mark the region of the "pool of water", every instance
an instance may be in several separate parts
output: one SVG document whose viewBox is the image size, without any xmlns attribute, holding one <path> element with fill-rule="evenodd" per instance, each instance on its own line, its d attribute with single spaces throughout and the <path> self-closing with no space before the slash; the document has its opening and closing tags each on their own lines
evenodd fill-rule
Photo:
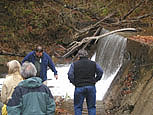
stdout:
<svg viewBox="0 0 153 115">
<path fill-rule="evenodd" d="M 58 72 L 58 77 L 60 77 L 56 80 L 54 77 L 54 73 L 50 70 L 48 70 L 47 75 L 48 78 L 47 83 L 48 87 L 50 88 L 53 95 L 56 96 L 62 96 L 63 98 L 72 99 L 73 99 L 74 87 L 69 81 L 68 78 L 67 74 L 70 66 L 70 64 L 67 64 L 63 65 L 58 65 L 56 68 Z M 111 76 L 109 79 L 105 80 L 101 80 L 98 82 L 96 84 L 97 93 L 96 94 L 97 100 L 102 100 L 103 97 L 109 87 L 110 84 L 113 79 Z M 0 78 L 0 91 L 1 89 L 2 85 L 5 78 Z M 4 77 L 6 73 L 6 70 L 4 70 L 5 72 L 4 74 L 4 72 L 0 75 Z M 3 69 L 5 68 L 1 67 Z"/>
<path fill-rule="evenodd" d="M 60 96 L 65 97 L 69 99 L 73 99 L 74 87 L 69 81 L 68 78 L 67 74 L 69 69 L 70 65 L 66 65 L 61 67 L 56 67 L 56 68 L 58 72 L 58 78 L 59 76 L 58 80 L 55 79 L 52 71 L 50 69 L 47 74 L 47 75 L 49 79 L 47 82 L 48 86 L 50 87 L 52 88 L 50 88 L 54 96 Z M 114 78 L 110 77 L 106 80 L 100 80 L 100 81 L 96 83 L 96 91 L 97 89 L 96 96 L 97 100 L 102 100 L 102 99 L 106 92 L 109 87 L 110 84 L 113 79 Z"/>
</svg>

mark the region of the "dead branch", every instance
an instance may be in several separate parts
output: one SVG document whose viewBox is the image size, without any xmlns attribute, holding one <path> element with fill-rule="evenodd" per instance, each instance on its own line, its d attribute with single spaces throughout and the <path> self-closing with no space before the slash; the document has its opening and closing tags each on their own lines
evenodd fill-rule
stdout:
<svg viewBox="0 0 153 115">
<path fill-rule="evenodd" d="M 95 32 L 93 36 L 97 36 L 100 32 L 102 28 L 100 27 L 99 27 L 96 32 Z M 84 45 L 83 49 L 85 49 L 92 40 L 90 40 Z"/>
<path fill-rule="evenodd" d="M 73 46 L 69 48 L 69 50 L 66 54 L 62 56 L 64 58 L 69 56 L 77 50 L 82 44 L 87 43 L 88 43 L 92 40 L 96 40 L 95 44 L 99 39 L 100 39 L 109 35 L 119 32 L 128 32 L 126 31 L 131 32 L 129 31 L 134 32 L 136 32 L 136 29 L 134 28 L 123 28 L 125 29 L 120 29 L 116 30 L 103 34 L 99 36 L 89 37 L 87 37 L 83 39 L 79 42 L 76 42 Z"/>
<path fill-rule="evenodd" d="M 139 16 L 135 18 L 132 19 L 138 20 L 143 19 L 149 17 L 153 15 L 153 13 L 149 13 L 151 14 L 145 14 L 141 16 Z"/>
<path fill-rule="evenodd" d="M 12 56 L 25 57 L 27 55 L 22 54 L 18 54 L 6 52 L 0 51 L 0 55 Z"/>
<path fill-rule="evenodd" d="M 87 9 L 79 8 L 75 6 L 71 6 L 66 4 L 67 3 L 64 3 L 59 0 L 52 0 L 55 2 L 61 5 L 65 8 L 75 11 L 79 11 L 80 12 L 83 14 L 83 13 L 87 13 L 88 12 L 91 16 L 91 18 L 98 20 L 98 19 L 95 13 L 94 13 Z"/>
<path fill-rule="evenodd" d="M 113 0 L 111 1 L 103 7 L 98 8 L 101 9 L 102 9 L 102 10 L 109 7 L 114 1 L 115 0 Z"/>
<path fill-rule="evenodd" d="M 135 9 L 136 11 L 136 7 L 137 9 L 144 1 L 145 0 L 141 0 L 135 7 L 130 10 L 127 14 L 123 16 L 122 20 L 125 20 Z"/>
<path fill-rule="evenodd" d="M 125 28 L 121 29 L 118 29 L 104 34 L 99 36 L 88 38 L 85 39 L 95 39 L 96 40 L 95 43 L 101 38 L 105 37 L 112 34 L 120 32 L 136 32 L 138 31 L 134 28 Z"/>
<path fill-rule="evenodd" d="M 153 16 L 153 13 L 149 13 L 151 14 L 145 14 L 141 16 L 136 17 L 128 19 L 129 20 L 123 20 L 115 23 L 111 23 L 111 25 L 116 26 L 120 24 L 120 25 L 123 24 L 121 25 L 126 24 L 130 24 L 140 21 L 142 19 Z M 103 26 L 105 24 L 106 25 L 107 24 L 108 26 L 108 23 L 103 23 Z"/>
<path fill-rule="evenodd" d="M 93 36 L 95 36 L 99 35 L 102 28 L 100 27 L 99 27 L 96 32 L 95 32 Z M 92 40 L 89 40 L 83 47 L 82 49 L 85 49 Z M 77 58 L 78 54 L 78 52 L 73 59 L 71 60 L 75 60 Z"/>
<path fill-rule="evenodd" d="M 94 28 L 107 19 L 111 17 L 116 13 L 114 12 L 111 14 L 110 14 L 101 20 L 94 24 L 80 30 L 78 34 L 77 32 L 73 37 L 74 39 L 79 37 L 80 35 L 81 34 L 82 34 Z"/>
</svg>

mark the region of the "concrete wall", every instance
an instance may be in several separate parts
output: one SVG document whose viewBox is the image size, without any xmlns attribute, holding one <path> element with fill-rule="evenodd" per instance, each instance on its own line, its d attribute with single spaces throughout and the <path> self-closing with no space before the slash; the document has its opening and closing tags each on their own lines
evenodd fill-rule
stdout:
<svg viewBox="0 0 153 115">
<path fill-rule="evenodd" d="M 128 39 L 125 53 L 124 54 L 124 61 L 122 66 L 119 72 L 113 81 L 104 98 L 102 102 L 102 105 L 103 115 L 152 115 L 153 111 L 153 102 L 152 104 L 153 96 L 153 78 L 152 80 L 153 74 L 153 47 L 146 44 L 141 43 Z"/>
</svg>

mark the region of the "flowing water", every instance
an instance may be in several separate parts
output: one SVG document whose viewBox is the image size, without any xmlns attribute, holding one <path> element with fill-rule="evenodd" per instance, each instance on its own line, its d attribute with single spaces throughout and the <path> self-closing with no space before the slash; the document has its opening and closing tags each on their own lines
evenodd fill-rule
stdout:
<svg viewBox="0 0 153 115">
<path fill-rule="evenodd" d="M 107 79 L 107 78 L 115 76 L 122 64 L 123 57 L 124 51 L 126 46 L 127 38 L 125 38 L 121 36 L 116 34 L 111 34 L 113 35 L 110 35 L 99 40 L 97 51 L 96 62 L 100 64 L 102 67 L 104 71 L 103 79 Z M 108 32 L 108 31 L 103 29 L 102 32 L 102 34 Z"/>
<path fill-rule="evenodd" d="M 101 102 L 100 102 L 103 98 L 112 81 L 120 68 L 122 64 L 123 55 L 126 44 L 127 39 L 123 37 L 116 34 L 113 34 L 99 40 L 98 46 L 96 54 L 92 57 L 92 60 L 94 60 L 101 65 L 104 72 L 103 79 L 96 83 L 97 94 L 96 92 L 97 99 L 97 115 L 99 114 L 100 115 L 101 107 Z M 56 67 L 58 72 L 59 79 L 57 80 L 52 76 L 54 76 L 52 71 L 50 69 L 47 74 L 48 78 L 48 86 L 50 87 L 51 91 L 54 96 L 61 96 L 64 98 L 69 99 L 73 99 L 74 87 L 69 81 L 68 78 L 67 73 L 69 69 L 70 65 L 71 64 L 67 64 L 65 65 L 61 65 Z M 67 104 L 67 103 L 64 105 L 67 109 L 72 111 L 73 107 L 73 101 L 71 101 L 70 104 Z M 85 105 L 82 113 L 87 114 L 87 109 Z M 0 84 L 2 84 L 4 79 L 5 78 L 1 78 L 0 80 Z M 102 33 L 108 32 L 107 30 L 103 30 Z"/>
</svg>

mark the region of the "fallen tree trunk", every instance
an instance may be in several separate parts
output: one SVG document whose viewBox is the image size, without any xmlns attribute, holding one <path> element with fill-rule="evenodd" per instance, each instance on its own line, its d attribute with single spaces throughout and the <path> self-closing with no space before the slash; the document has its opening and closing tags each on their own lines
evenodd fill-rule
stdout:
<svg viewBox="0 0 153 115">
<path fill-rule="evenodd" d="M 134 28 L 123 28 L 125 29 L 120 29 L 116 30 L 103 34 L 99 36 L 89 37 L 87 37 L 83 39 L 79 42 L 75 41 L 73 45 L 69 48 L 67 53 L 61 57 L 65 58 L 68 57 L 77 50 L 78 50 L 81 45 L 82 47 L 82 44 L 90 42 L 92 40 L 96 40 L 95 43 L 100 39 L 112 34 L 120 32 L 136 32 L 136 29 Z"/>
</svg>

